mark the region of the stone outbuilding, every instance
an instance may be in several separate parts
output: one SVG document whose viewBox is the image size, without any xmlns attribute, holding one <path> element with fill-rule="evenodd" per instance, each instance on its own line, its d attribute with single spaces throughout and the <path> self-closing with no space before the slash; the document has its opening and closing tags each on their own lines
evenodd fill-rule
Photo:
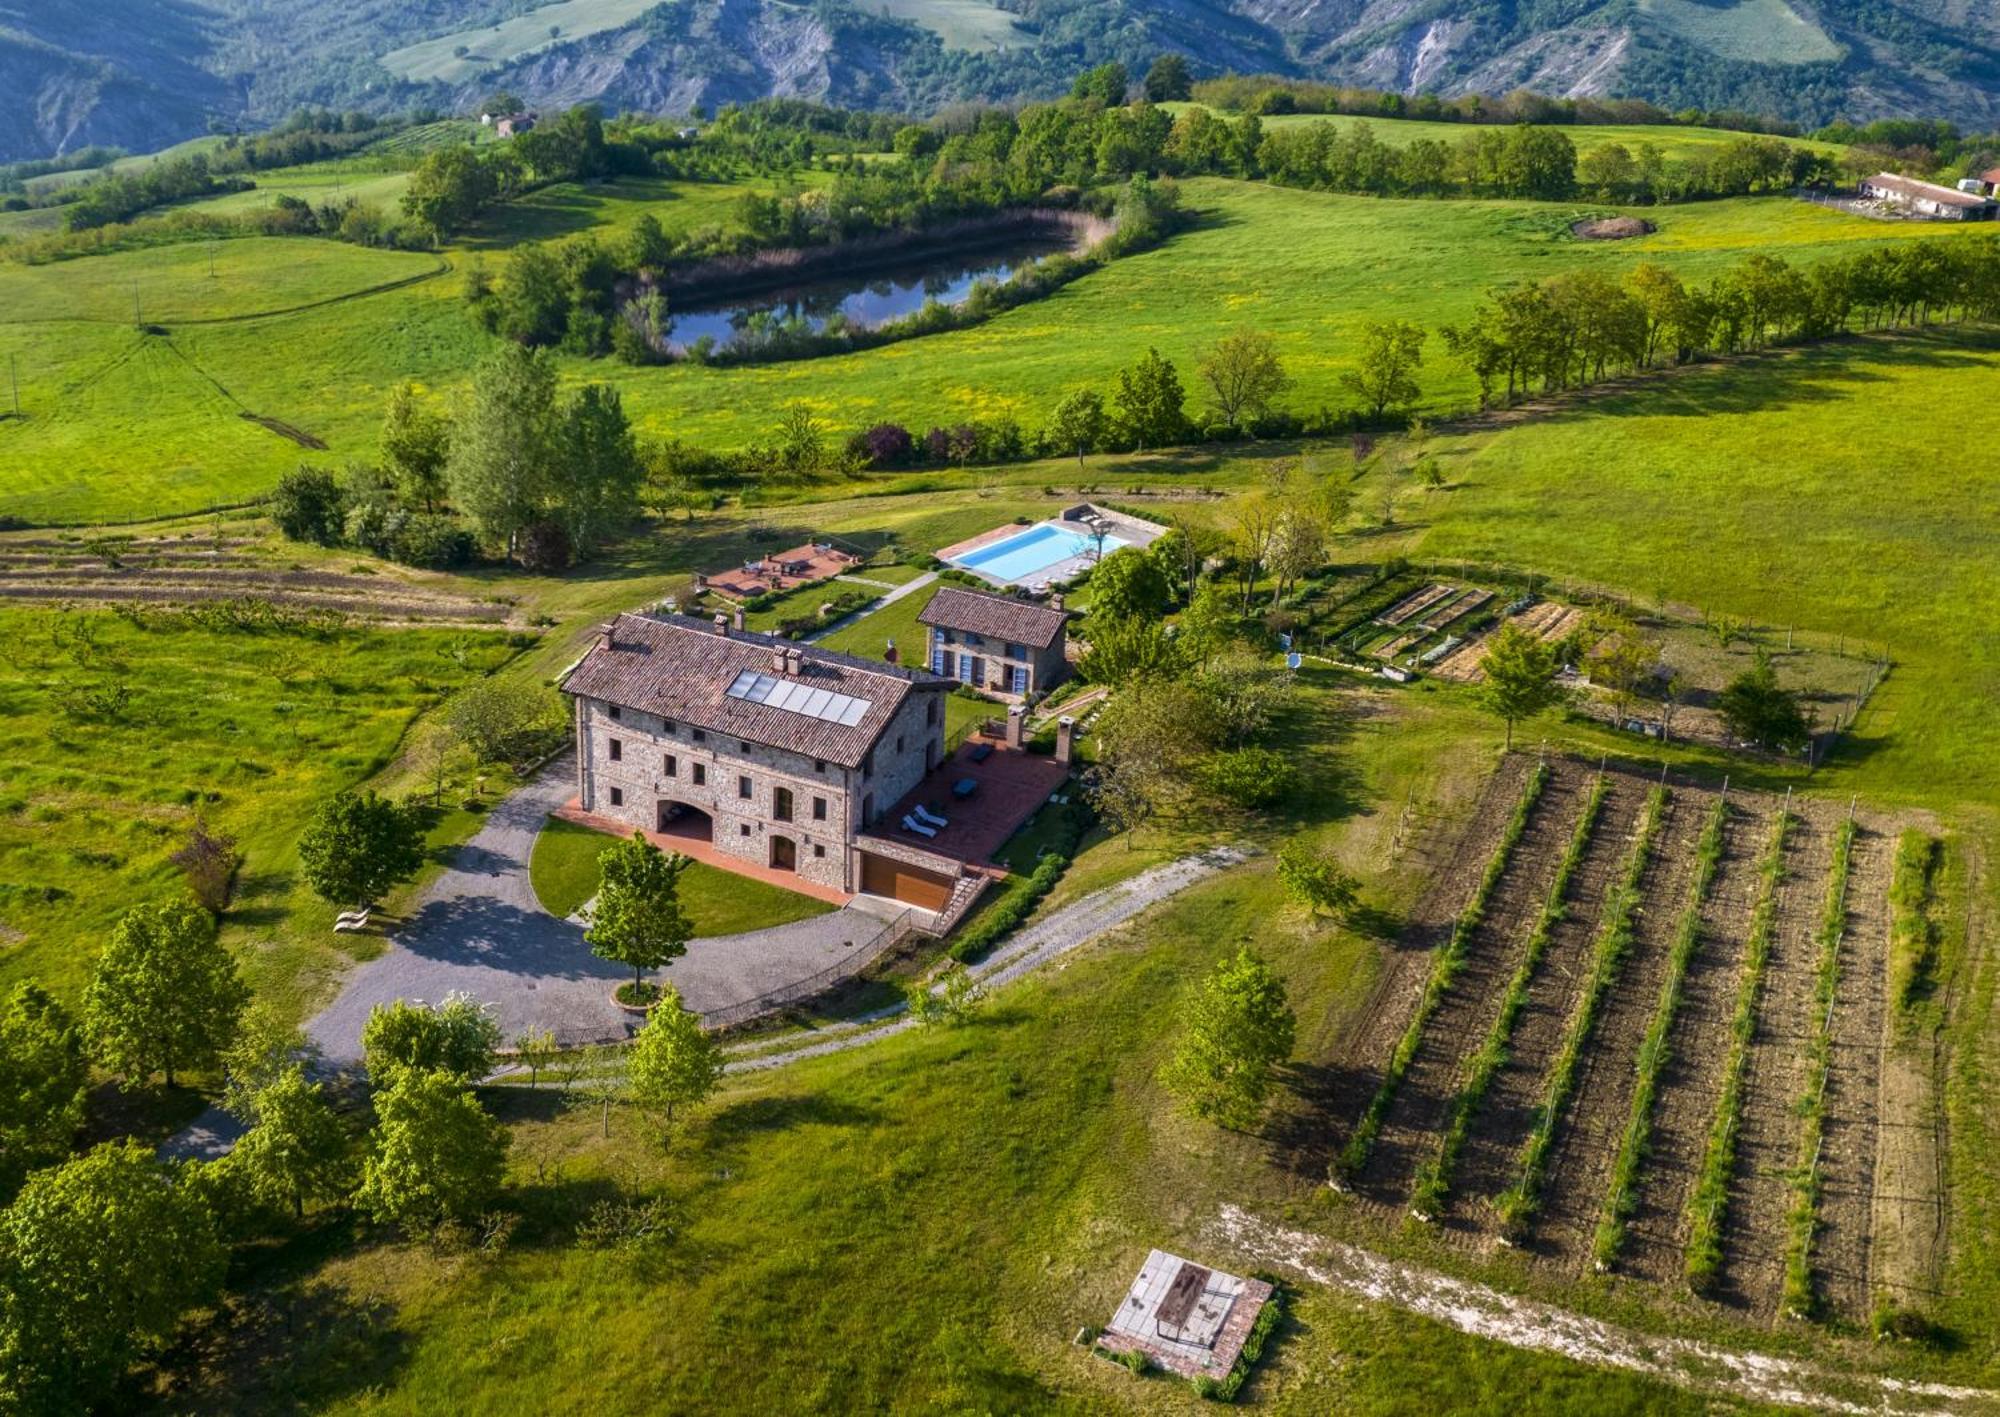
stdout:
<svg viewBox="0 0 2000 1417">
<path fill-rule="evenodd" d="M 918 618 L 929 629 L 926 662 L 934 674 L 1004 698 L 1019 700 L 1043 695 L 1068 675 L 1065 613 L 1058 598 L 1048 606 L 1014 597 L 948 586 L 937 591 Z"/>
</svg>

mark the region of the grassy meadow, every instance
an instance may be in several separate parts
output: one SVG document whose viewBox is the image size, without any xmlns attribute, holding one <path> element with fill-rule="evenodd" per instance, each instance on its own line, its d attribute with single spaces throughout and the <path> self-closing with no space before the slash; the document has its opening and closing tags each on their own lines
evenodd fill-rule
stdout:
<svg viewBox="0 0 2000 1417">
<path fill-rule="evenodd" d="M 1244 324 L 1272 331 L 1296 380 L 1291 407 L 1345 409 L 1354 399 L 1341 385 L 1360 326 L 1392 312 L 1433 326 L 1465 316 L 1487 286 L 1591 264 L 1615 272 L 1652 259 L 1699 279 L 1756 250 L 1805 261 L 1864 242 L 1965 238 L 1963 231 L 1884 224 L 1785 199 L 1745 199 L 1648 210 L 1661 230 L 1636 241 L 1584 244 L 1567 237 L 1570 208 L 1525 202 L 1380 199 L 1304 192 L 1215 178 L 1187 182 L 1197 228 L 983 325 L 844 356 L 743 368 L 633 368 L 608 360 L 562 360 L 564 378 L 611 383 L 644 434 L 733 447 L 770 435 L 787 404 L 806 403 L 842 433 L 884 418 L 922 425 L 1009 416 L 1033 428 L 1062 394 L 1082 384 L 1102 386 L 1149 344 L 1176 360 L 1191 381 L 1198 352 L 1219 333 Z M 409 378 L 448 398 L 489 338 L 467 320 L 454 276 L 353 299 L 336 298 L 409 275 L 416 257 L 291 238 L 300 271 L 272 269 L 260 243 L 220 242 L 218 262 L 241 270 L 209 281 L 204 247 L 131 255 L 143 298 L 186 319 L 227 320 L 143 338 L 124 328 L 0 319 L 0 358 L 14 360 L 25 418 L 0 422 L 0 514 L 53 522 L 110 520 L 195 509 L 256 496 L 301 459 L 297 445 L 251 424 L 225 427 L 244 408 L 300 428 L 330 444 L 322 462 L 370 458 L 387 392 Z M 647 210 L 675 229 L 727 219 L 737 186 L 652 182 L 551 189 L 504 210 L 493 229 L 445 256 L 462 267 L 476 247 L 619 227 Z M 76 287 L 75 308 L 116 314 L 132 293 L 95 275 L 102 256 L 36 270 L 35 311 L 61 310 L 64 290 Z M 1475 395 L 1473 379 L 1433 344 L 1423 407 L 1433 416 L 1465 408 Z M 304 298 L 335 302 L 288 314 L 261 315 Z"/>
<path fill-rule="evenodd" d="M 690 862 L 680 877 L 681 897 L 696 937 L 734 934 L 792 922 L 829 912 L 833 907 L 817 899 L 724 871 L 701 862 Z M 551 819 L 538 836 L 531 854 L 530 879 L 538 899 L 551 914 L 567 917 L 597 895 L 600 883 L 599 856 L 614 843 L 610 836 L 573 823 Z"/>
<path fill-rule="evenodd" d="M 183 889 L 170 861 L 196 817 L 236 840 L 243 859 L 229 921 L 249 978 L 262 997 L 296 1013 L 346 960 L 326 929 L 332 914 L 295 881 L 295 844 L 306 814 L 328 793 L 376 775 L 396 757 L 405 730 L 421 710 L 506 661 L 513 653 L 495 632 L 344 629 L 330 631 L 209 629 L 152 618 L 144 626 L 108 610 L 0 609 L 0 633 L 11 647 L 0 683 L 0 989 L 32 977 L 71 1000 L 80 992 L 103 940 L 126 907 Z M 348 946 L 379 947 L 379 942 L 343 936 Z"/>
</svg>

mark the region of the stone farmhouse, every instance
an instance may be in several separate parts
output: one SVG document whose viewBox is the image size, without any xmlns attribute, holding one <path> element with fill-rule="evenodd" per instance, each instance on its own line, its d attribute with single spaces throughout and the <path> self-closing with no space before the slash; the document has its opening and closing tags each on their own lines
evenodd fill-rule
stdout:
<svg viewBox="0 0 2000 1417">
<path fill-rule="evenodd" d="M 947 586 L 937 591 L 918 619 L 929 629 L 926 661 L 932 673 L 1005 698 L 1020 700 L 1045 694 L 1069 673 L 1066 651 L 1066 616 L 1059 597 L 1047 606 L 1016 598 Z"/>
<path fill-rule="evenodd" d="M 921 671 L 800 646 L 780 638 L 736 629 L 721 615 L 711 622 L 670 614 L 625 614 L 613 620 L 562 682 L 573 703 L 580 809 L 599 818 L 710 845 L 715 851 L 844 892 L 876 894 L 933 910 L 944 910 L 959 884 L 960 864 L 886 837 L 863 840 L 864 832 L 884 819 L 945 757 L 945 697 L 953 682 Z"/>
</svg>

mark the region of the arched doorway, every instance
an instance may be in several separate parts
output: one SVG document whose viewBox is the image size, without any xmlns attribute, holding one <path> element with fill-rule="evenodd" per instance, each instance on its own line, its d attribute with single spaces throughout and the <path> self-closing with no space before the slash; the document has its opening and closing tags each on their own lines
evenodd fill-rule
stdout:
<svg viewBox="0 0 2000 1417">
<path fill-rule="evenodd" d="M 661 798 L 656 807 L 656 831 L 662 835 L 705 843 L 713 842 L 713 819 L 707 811 L 689 804 Z"/>
<path fill-rule="evenodd" d="M 769 840 L 769 864 L 774 869 L 789 871 L 797 871 L 797 844 L 792 838 L 773 834 Z"/>
</svg>

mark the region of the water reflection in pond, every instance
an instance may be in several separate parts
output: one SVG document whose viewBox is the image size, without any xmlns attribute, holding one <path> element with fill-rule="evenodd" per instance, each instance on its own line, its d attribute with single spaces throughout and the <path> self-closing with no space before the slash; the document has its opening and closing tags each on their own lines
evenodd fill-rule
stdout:
<svg viewBox="0 0 2000 1417">
<path fill-rule="evenodd" d="M 1015 271 L 1041 257 L 1067 248 L 1065 243 L 1043 237 L 967 252 L 939 255 L 864 274 L 853 273 L 802 282 L 720 302 L 690 297 L 671 306 L 668 339 L 675 352 L 683 352 L 706 337 L 718 351 L 754 339 L 759 332 L 789 330 L 823 332 L 836 317 L 849 328 L 870 328 L 914 314 L 930 301 L 952 306 L 964 300 L 978 280 L 1006 281 Z"/>
</svg>

